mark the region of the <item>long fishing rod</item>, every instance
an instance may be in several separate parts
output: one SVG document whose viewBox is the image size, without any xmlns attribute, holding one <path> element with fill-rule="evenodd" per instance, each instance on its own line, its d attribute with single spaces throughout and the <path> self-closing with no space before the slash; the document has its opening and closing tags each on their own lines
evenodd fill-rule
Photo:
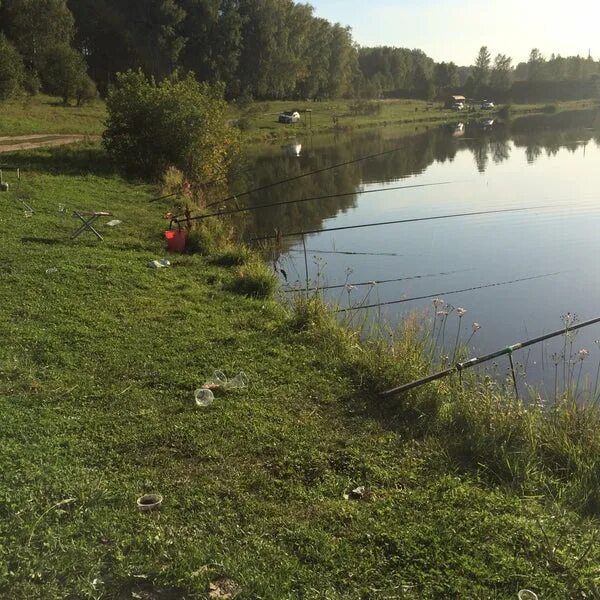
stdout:
<svg viewBox="0 0 600 600">
<path fill-rule="evenodd" d="M 226 198 L 207 205 L 207 207 L 210 207 L 243 197 L 251 194 L 278 186 L 289 182 L 296 181 L 303 178 L 332 170 L 374 158 L 394 153 L 399 151 L 406 146 L 401 146 L 392 149 L 346 161 L 332 165 L 309 172 L 291 177 L 255 188 L 238 194 L 232 195 Z"/>
<path fill-rule="evenodd" d="M 251 239 L 252 242 L 291 237 L 295 237 L 315 234 L 320 233 L 380 226 L 395 224 L 409 223 L 465 217 L 503 213 L 518 212 L 547 208 L 552 205 L 542 205 L 538 206 L 510 209 L 501 209 L 486 211 L 481 211 L 434 216 L 372 223 L 338 227 L 332 228 L 311 230 L 257 237 Z"/>
<path fill-rule="evenodd" d="M 370 286 L 394 282 L 397 282 L 443 276 L 471 271 L 473 269 L 463 269 L 461 270 L 421 275 L 406 276 L 400 278 L 381 280 L 376 280 L 365 282 L 341 284 L 325 286 L 315 287 L 307 289 L 302 289 L 303 292 L 308 291 L 330 290 L 333 289 L 350 288 Z M 285 294 L 297 291 L 296 289 L 284 289 Z"/>
<path fill-rule="evenodd" d="M 447 182 L 437 182 L 433 183 L 391 187 L 355 191 L 303 198 L 294 200 L 282 201 L 266 204 L 227 210 L 191 217 L 188 219 L 184 217 L 177 217 L 173 219 L 171 223 L 178 223 L 192 221 L 201 220 L 211 217 L 218 217 L 259 210 L 269 208 L 300 203 L 312 201 L 329 199 L 380 192 L 429 187 L 447 185 L 454 183 L 449 181 Z"/>
<path fill-rule="evenodd" d="M 434 298 L 465 292 L 478 290 L 529 281 L 554 276 L 562 272 L 551 273 L 533 276 L 478 286 L 442 292 L 397 300 L 367 305 L 361 305 L 353 307 L 343 308 L 333 311 L 337 313 L 352 311 L 361 310 L 405 303 L 420 300 Z"/>
<path fill-rule="evenodd" d="M 151 203 L 156 202 L 162 200 L 169 199 L 180 195 L 180 193 L 178 192 L 155 198 L 149 200 L 148 202 Z"/>
<path fill-rule="evenodd" d="M 489 361 L 507 354 L 511 356 L 513 352 L 539 343 L 547 340 L 600 322 L 600 317 L 593 319 L 552 332 L 526 341 L 517 343 L 502 349 L 480 357 L 471 358 L 471 359 L 429 376 L 385 391 L 380 394 L 382 396 L 389 396 L 408 391 L 426 384 L 443 378 L 453 374 Z"/>
<path fill-rule="evenodd" d="M 366 252 L 346 251 L 324 250 L 314 249 L 310 249 L 306 251 L 310 254 L 324 254 L 347 255 L 376 256 L 394 257 L 413 256 L 421 256 L 419 255 L 408 255 L 396 253 L 376 252 Z M 303 253 L 303 250 L 291 249 L 288 253 Z"/>
</svg>

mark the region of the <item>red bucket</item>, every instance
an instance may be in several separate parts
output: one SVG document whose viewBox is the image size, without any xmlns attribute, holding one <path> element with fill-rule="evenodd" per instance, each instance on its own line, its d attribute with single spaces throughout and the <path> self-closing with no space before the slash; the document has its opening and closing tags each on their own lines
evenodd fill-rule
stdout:
<svg viewBox="0 0 600 600">
<path fill-rule="evenodd" d="M 164 233 L 167 243 L 167 248 L 169 252 L 174 252 L 183 253 L 185 249 L 187 235 L 186 231 L 182 230 L 169 230 Z"/>
</svg>

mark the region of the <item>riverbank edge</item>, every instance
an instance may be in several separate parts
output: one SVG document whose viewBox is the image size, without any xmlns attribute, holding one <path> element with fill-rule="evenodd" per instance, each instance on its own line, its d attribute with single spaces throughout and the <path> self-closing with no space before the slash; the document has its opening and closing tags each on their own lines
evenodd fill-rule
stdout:
<svg viewBox="0 0 600 600">
<path fill-rule="evenodd" d="M 408 105 L 412 112 L 401 117 L 396 117 L 385 114 L 367 117 L 353 116 L 347 112 L 350 102 L 345 102 L 335 125 L 330 122 L 332 115 L 327 114 L 328 123 L 317 123 L 311 119 L 311 128 L 303 124 L 291 125 L 275 124 L 275 118 L 271 126 L 261 126 L 265 131 L 258 131 L 258 126 L 251 117 L 246 129 L 242 129 L 242 141 L 246 144 L 268 143 L 291 139 L 304 139 L 314 135 L 329 134 L 385 128 L 393 128 L 397 131 L 404 131 L 411 133 L 427 130 L 434 127 L 472 120 L 493 119 L 508 120 L 521 117 L 537 115 L 554 115 L 562 112 L 588 110 L 600 106 L 598 101 L 592 99 L 583 101 L 555 102 L 522 105 L 516 104 L 498 106 L 494 111 L 477 110 L 473 111 L 442 111 L 439 103 L 433 107 L 424 101 L 395 100 L 391 101 L 371 101 L 386 107 Z M 275 104 L 282 109 L 286 106 L 295 106 L 294 102 L 280 102 L 276 103 L 256 103 L 255 111 L 262 104 L 269 106 Z M 301 103 L 301 108 L 306 108 L 311 103 Z M 237 118 L 232 122 L 239 122 L 240 113 Z M 301 118 L 307 119 L 306 114 L 301 114 Z M 413 107 L 419 110 L 412 113 Z"/>
<path fill-rule="evenodd" d="M 213 249 L 212 256 L 171 256 L 172 268 L 161 273 L 148 270 L 146 260 L 165 252 L 158 235 L 167 203 L 147 203 L 160 193 L 152 187 L 135 185 L 103 172 L 101 154 L 88 145 L 8 155 L 10 164 L 25 158 L 33 166 L 24 183 L 36 216 L 1 224 L 7 256 L 3 305 L 11 317 L 4 325 L 2 365 L 4 461 L 3 509 L 6 513 L 0 585 L 15 598 L 64 597 L 65 588 L 80 596 L 91 584 L 113 594 L 120 589 L 144 590 L 132 572 L 160 586 L 184 586 L 182 597 L 200 597 L 207 585 L 226 576 L 242 583 L 242 597 L 292 598 L 302 591 L 308 597 L 345 598 L 374 586 L 390 594 L 406 575 L 407 593 L 492 593 L 501 584 L 507 598 L 518 582 L 493 583 L 503 565 L 487 563 L 493 554 L 507 561 L 514 544 L 501 531 L 521 532 L 518 566 L 528 586 L 560 594 L 594 590 L 593 572 L 597 551 L 590 547 L 597 521 L 579 518 L 559 505 L 573 506 L 580 497 L 536 468 L 531 448 L 522 456 L 532 422 L 523 408 L 495 391 L 443 383 L 406 398 L 382 403 L 376 393 L 386 385 L 411 379 L 426 369 L 417 323 L 408 321 L 392 345 L 375 336 L 362 346 L 356 331 L 337 322 L 318 298 L 298 298 L 294 311 L 286 312 L 276 300 L 232 293 L 253 257 L 241 251 L 233 266 L 222 259 L 231 249 Z M 87 239 L 73 247 L 62 240 L 69 228 L 58 202 L 72 206 L 93 198 L 126 222 L 102 245 Z M 227 398 L 201 414 L 190 399 L 197 378 L 210 376 L 208 364 L 231 371 L 242 366 L 251 377 L 250 397 Z M 147 521 L 130 509 L 131 500 L 148 487 L 167 493 L 163 518 Z M 565 404 L 576 437 L 576 458 L 593 447 L 574 425 L 584 419 Z M 364 502 L 344 499 L 344 494 L 363 485 L 369 496 Z M 560 572 L 546 565 L 558 543 Z M 240 526 L 248 530 L 249 548 L 236 541 Z M 421 524 L 418 507 L 426 505 L 433 521 Z M 449 561 L 440 573 L 425 566 L 435 560 Z M 271 536 L 279 556 L 261 548 Z M 549 543 L 537 540 L 540 518 Z M 82 556 L 91 580 L 80 578 Z M 78 561 L 63 547 L 66 535 Z M 566 448 L 556 458 L 571 463 Z M 215 529 L 212 523 L 224 511 L 223 521 Z M 488 518 L 488 528 L 472 529 Z M 462 542 L 452 551 L 452 535 Z M 571 548 L 577 539 L 582 546 L 580 553 Z M 309 591 L 317 578 L 321 590 Z M 139 449 L 148 437 L 158 440 Z M 570 532 L 559 540 L 561 526 Z"/>
</svg>

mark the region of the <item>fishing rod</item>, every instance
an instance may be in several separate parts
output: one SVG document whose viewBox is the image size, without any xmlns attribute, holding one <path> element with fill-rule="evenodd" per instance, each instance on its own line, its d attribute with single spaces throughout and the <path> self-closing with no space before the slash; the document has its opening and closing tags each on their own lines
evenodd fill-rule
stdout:
<svg viewBox="0 0 600 600">
<path fill-rule="evenodd" d="M 568 333 L 594 324 L 600 323 L 600 317 L 574 325 L 568 327 L 522 342 L 511 345 L 505 348 L 480 357 L 471 358 L 471 359 L 457 364 L 447 369 L 404 385 L 401 385 L 386 391 L 380 393 L 381 396 L 389 396 L 405 392 L 443 378 L 453 374 L 500 357 L 504 355 L 511 357 L 513 352 Z"/>
<path fill-rule="evenodd" d="M 162 200 L 169 199 L 175 197 L 180 196 L 180 192 L 176 192 L 171 194 L 155 198 L 152 199 L 147 202 L 151 203 L 156 202 Z"/>
<path fill-rule="evenodd" d="M 365 252 L 325 250 L 312 249 L 307 251 L 308 253 L 315 254 L 324 254 L 347 255 L 376 256 L 394 257 L 413 256 L 421 256 L 419 255 L 408 255 L 396 253 L 376 252 Z M 292 249 L 287 252 L 292 253 L 303 253 L 303 250 L 296 249 Z"/>
<path fill-rule="evenodd" d="M 533 276 L 506 281 L 477 286 L 461 289 L 442 292 L 397 300 L 367 305 L 361 305 L 353 307 L 341 308 L 334 311 L 336 313 L 360 310 L 405 303 L 419 300 L 435 298 L 459 293 L 478 290 L 529 281 L 554 276 L 562 272 L 551 273 Z"/>
<path fill-rule="evenodd" d="M 300 291 L 313 291 L 337 289 L 370 286 L 388 283 L 428 278 L 440 276 L 445 276 L 470 271 L 473 269 L 463 269 L 454 271 L 420 275 L 407 276 L 399 278 L 383 280 L 376 280 L 365 282 L 341 284 L 317 287 L 307 289 L 303 289 Z M 298 291 L 294 289 L 284 289 L 285 294 Z"/>
<path fill-rule="evenodd" d="M 291 177 L 255 188 L 238 194 L 232 195 L 226 198 L 207 205 L 207 207 L 210 207 L 227 202 L 261 191 L 310 176 L 325 172 L 374 158 L 394 153 L 399 151 L 405 148 L 405 146 L 400 146 L 389 150 L 364 156 L 325 167 L 309 172 Z"/>
<path fill-rule="evenodd" d="M 309 235 L 328 232 L 389 225 L 447 219 L 463 217 L 526 211 L 548 208 L 552 205 L 543 205 L 538 206 L 510 209 L 501 209 L 486 211 L 481 211 L 434 216 L 372 223 L 338 227 L 332 228 L 311 230 L 257 237 L 251 239 L 252 242 Z"/>
<path fill-rule="evenodd" d="M 430 187 L 448 185 L 455 182 L 439 182 L 424 184 L 418 184 L 403 186 L 390 187 L 332 194 L 328 195 L 310 197 L 293 200 L 283 201 L 266 204 L 227 210 L 191 217 L 188 219 L 184 217 L 177 217 L 172 220 L 171 224 L 191 221 L 202 220 L 211 217 L 217 217 L 231 215 L 240 213 L 281 206 L 319 200 L 331 199 L 356 195 L 360 195 L 381 192 Z"/>
</svg>

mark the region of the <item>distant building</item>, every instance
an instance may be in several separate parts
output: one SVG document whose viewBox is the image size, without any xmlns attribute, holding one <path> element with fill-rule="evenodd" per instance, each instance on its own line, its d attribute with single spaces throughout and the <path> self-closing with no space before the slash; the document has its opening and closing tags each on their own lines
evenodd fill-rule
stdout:
<svg viewBox="0 0 600 600">
<path fill-rule="evenodd" d="M 458 95 L 452 95 L 447 98 L 445 105 L 446 108 L 452 108 L 456 106 L 460 105 L 464 106 L 466 102 L 466 98 L 464 96 Z"/>
</svg>

